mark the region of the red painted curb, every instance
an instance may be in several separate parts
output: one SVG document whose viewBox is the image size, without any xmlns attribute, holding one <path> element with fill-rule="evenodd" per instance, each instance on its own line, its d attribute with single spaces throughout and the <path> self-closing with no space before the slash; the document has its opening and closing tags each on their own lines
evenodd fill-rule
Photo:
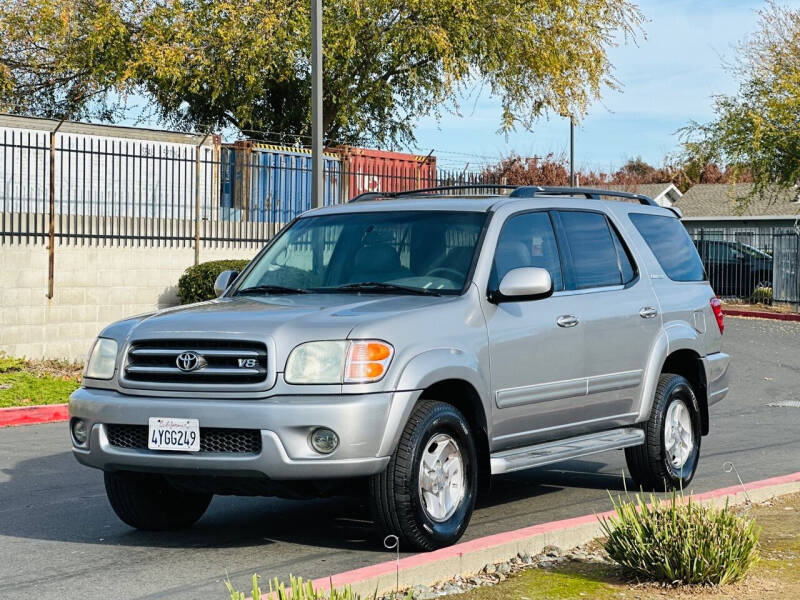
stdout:
<svg viewBox="0 0 800 600">
<path fill-rule="evenodd" d="M 68 404 L 58 404 L 54 405 L 30 406 L 20 407 L 0 408 L 0 427 L 26 425 L 47 423 L 65 421 L 69 419 Z"/>
<path fill-rule="evenodd" d="M 768 319 L 787 321 L 800 322 L 800 314 L 780 313 L 776 313 L 757 311 L 753 311 L 737 309 L 730 309 L 723 306 L 723 313 L 727 316 L 733 316 Z"/>
<path fill-rule="evenodd" d="M 312 582 L 314 589 L 327 590 L 330 586 L 339 587 L 377 577 L 396 573 L 398 566 L 400 571 L 409 568 L 436 562 L 443 559 L 460 556 L 472 552 L 482 550 L 538 534 L 546 533 L 595 522 L 598 518 L 612 516 L 614 511 L 589 515 L 536 525 L 480 538 L 431 552 L 418 554 L 404 558 L 399 561 L 389 561 L 337 574 L 330 577 L 317 579 Z M 746 488 L 751 491 L 770 486 L 800 481 L 800 471 L 789 475 L 781 476 L 745 484 Z M 742 487 L 737 485 L 698 494 L 692 496 L 694 500 L 703 501 L 742 492 Z"/>
</svg>

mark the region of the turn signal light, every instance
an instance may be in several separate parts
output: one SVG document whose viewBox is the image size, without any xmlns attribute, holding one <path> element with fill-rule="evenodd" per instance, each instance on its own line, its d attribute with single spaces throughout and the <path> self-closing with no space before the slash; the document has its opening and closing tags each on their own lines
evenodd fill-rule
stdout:
<svg viewBox="0 0 800 600">
<path fill-rule="evenodd" d="M 376 381 L 383 377 L 390 362 L 393 354 L 393 347 L 383 342 L 371 340 L 367 341 L 353 341 L 349 348 L 345 372 L 345 383 L 363 383 Z"/>
</svg>

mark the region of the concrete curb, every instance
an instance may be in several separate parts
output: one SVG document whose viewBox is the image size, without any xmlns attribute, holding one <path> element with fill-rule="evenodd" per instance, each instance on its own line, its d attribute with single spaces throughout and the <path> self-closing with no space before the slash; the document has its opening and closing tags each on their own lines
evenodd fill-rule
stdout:
<svg viewBox="0 0 800 600">
<path fill-rule="evenodd" d="M 725 316 L 756 318 L 776 320 L 787 321 L 800 322 L 800 314 L 780 313 L 734 309 L 723 307 L 723 312 Z"/>
<path fill-rule="evenodd" d="M 28 406 L 20 407 L 0 408 L 0 427 L 26 425 L 48 423 L 65 421 L 69 419 L 68 404 L 58 404 L 54 405 Z"/>
<path fill-rule="evenodd" d="M 432 552 L 410 556 L 399 560 L 399 585 L 400 589 L 420 585 L 429 585 L 461 575 L 466 576 L 477 573 L 488 563 L 506 562 L 522 551 L 532 555 L 539 554 L 546 545 L 553 545 L 566 549 L 586 543 L 601 535 L 598 517 L 611 516 L 614 512 L 607 512 L 537 525 L 477 539 Z M 732 505 L 745 504 L 749 498 L 754 504 L 774 497 L 800 491 L 800 471 L 793 474 L 745 484 L 747 494 L 739 485 L 694 495 L 694 500 L 710 505 L 721 506 L 728 502 Z M 314 580 L 314 589 L 329 590 L 332 582 L 334 587 L 351 586 L 353 591 L 365 597 L 389 592 L 395 589 L 398 572 L 397 560 L 382 563 Z"/>
</svg>

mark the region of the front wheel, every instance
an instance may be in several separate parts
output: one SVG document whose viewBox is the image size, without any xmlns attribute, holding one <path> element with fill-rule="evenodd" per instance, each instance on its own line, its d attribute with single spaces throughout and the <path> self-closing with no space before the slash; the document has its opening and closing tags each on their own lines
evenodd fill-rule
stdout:
<svg viewBox="0 0 800 600">
<path fill-rule="evenodd" d="M 626 459 L 631 474 L 638 485 L 645 489 L 657 491 L 667 491 L 686 488 L 694 476 L 699 460 L 701 433 L 698 402 L 690 383 L 681 375 L 665 373 L 660 375 L 649 420 L 644 424 L 645 444 L 625 449 Z"/>
<path fill-rule="evenodd" d="M 104 477 L 107 496 L 112 507 L 120 519 L 132 527 L 143 530 L 156 531 L 181 529 L 191 526 L 204 514 L 212 498 L 211 494 L 183 492 L 170 485 L 163 476 L 154 474 L 127 472 L 105 472 Z"/>
<path fill-rule="evenodd" d="M 451 405 L 439 401 L 421 400 L 414 409 L 385 471 L 373 476 L 370 483 L 372 512 L 377 525 L 384 535 L 397 535 L 402 547 L 428 551 L 451 545 L 463 535 L 473 512 L 477 486 L 477 463 L 476 452 L 469 425 L 461 412 Z"/>
</svg>

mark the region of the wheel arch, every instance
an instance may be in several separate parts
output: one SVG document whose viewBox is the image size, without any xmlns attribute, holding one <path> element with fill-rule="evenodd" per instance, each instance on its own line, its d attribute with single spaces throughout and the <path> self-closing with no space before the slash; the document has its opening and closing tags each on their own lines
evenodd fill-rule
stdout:
<svg viewBox="0 0 800 600">
<path fill-rule="evenodd" d="M 423 390 L 419 399 L 435 400 L 449 404 L 458 409 L 466 418 L 473 433 L 478 463 L 478 478 L 479 494 L 489 490 L 491 476 L 488 425 L 488 421 L 482 400 L 476 389 L 469 382 L 462 379 L 445 379 L 432 384 Z"/>
<path fill-rule="evenodd" d="M 707 435 L 709 428 L 708 403 L 706 373 L 702 361 L 704 354 L 698 332 L 685 322 L 674 322 L 665 327 L 655 343 L 648 362 L 637 421 L 642 422 L 649 418 L 659 377 L 664 372 L 676 373 L 683 376 L 691 383 L 699 404 L 701 420 L 701 433 Z"/>
<path fill-rule="evenodd" d="M 701 434 L 706 436 L 709 432 L 709 415 L 707 389 L 706 374 L 699 353 L 692 349 L 684 348 L 673 352 L 667 356 L 660 372 L 680 375 L 687 379 L 691 385 L 697 399 L 700 411 L 701 425 Z"/>
</svg>

